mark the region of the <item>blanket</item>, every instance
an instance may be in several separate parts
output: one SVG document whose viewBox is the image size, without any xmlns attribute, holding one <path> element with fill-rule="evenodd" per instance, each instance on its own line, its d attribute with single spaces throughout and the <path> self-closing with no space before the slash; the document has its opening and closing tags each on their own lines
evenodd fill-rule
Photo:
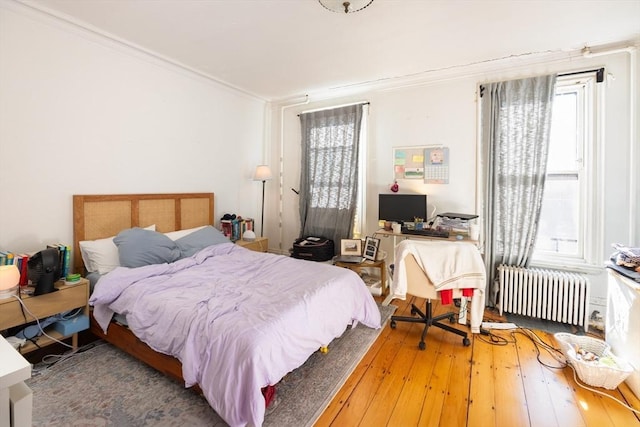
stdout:
<svg viewBox="0 0 640 427">
<path fill-rule="evenodd" d="M 483 260 L 476 246 L 467 242 L 458 242 L 427 240 L 422 241 L 412 240 L 404 240 L 397 245 L 395 252 L 395 265 L 391 291 L 393 298 L 406 299 L 407 283 L 406 269 L 403 260 L 407 255 L 412 254 L 421 268 L 438 291 L 454 289 L 473 289 L 470 320 L 472 333 L 479 333 L 484 311 L 484 293 L 486 285 L 486 274 Z"/>
<path fill-rule="evenodd" d="M 169 264 L 151 265 L 132 269 L 119 267 L 99 280 L 90 299 L 96 320 L 105 332 L 114 313 L 124 314 L 132 332 L 156 351 L 178 358 L 183 366 L 183 376 L 187 387 L 198 383 L 211 407 L 231 426 L 262 425 L 266 404 L 260 389 L 277 383 L 284 375 L 303 364 L 310 355 L 342 334 L 348 325 L 360 322 L 371 328 L 380 328 L 380 312 L 370 293 L 358 275 L 347 269 L 271 254 L 255 252 L 230 243 L 224 243 L 206 248 L 191 257 Z"/>
</svg>

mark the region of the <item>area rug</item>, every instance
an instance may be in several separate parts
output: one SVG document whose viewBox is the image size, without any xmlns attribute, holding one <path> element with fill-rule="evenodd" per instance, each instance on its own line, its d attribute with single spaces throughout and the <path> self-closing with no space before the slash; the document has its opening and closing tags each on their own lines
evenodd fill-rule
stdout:
<svg viewBox="0 0 640 427">
<path fill-rule="evenodd" d="M 33 391 L 33 426 L 225 426 L 225 422 L 213 411 L 204 398 L 107 343 L 99 341 L 92 348 L 56 363 L 47 369 L 34 368 L 34 376 L 26 383 Z M 331 343 L 327 354 L 315 353 L 299 368 L 287 375 L 276 387 L 276 400 L 267 411 L 264 426 L 288 427 L 311 426 L 322 413 L 382 331 L 360 325 L 349 329 Z M 395 310 L 395 306 L 380 306 L 384 326 Z"/>
</svg>

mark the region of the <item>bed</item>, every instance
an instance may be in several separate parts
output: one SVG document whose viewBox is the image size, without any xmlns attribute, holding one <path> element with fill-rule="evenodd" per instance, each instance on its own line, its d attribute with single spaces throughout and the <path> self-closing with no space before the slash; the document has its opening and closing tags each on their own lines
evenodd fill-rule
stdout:
<svg viewBox="0 0 640 427">
<path fill-rule="evenodd" d="M 101 274 L 92 291 L 90 303 L 93 307 L 91 325 L 93 333 L 160 371 L 200 390 L 213 408 L 231 426 L 262 425 L 266 405 L 262 390 L 274 386 L 289 372 L 303 364 L 312 353 L 327 345 L 349 326 L 380 328 L 380 312 L 369 291 L 357 275 L 350 270 L 274 254 L 254 252 L 225 240 L 219 240 L 213 228 L 214 197 L 212 193 L 187 193 L 183 194 L 97 195 L 74 195 L 74 271 L 88 272 L 106 264 L 104 258 L 97 262 L 85 253 L 90 245 L 117 243 L 121 265 Z M 125 316 L 128 327 L 112 321 L 116 313 Z M 156 253 L 161 254 L 172 262 L 157 262 Z"/>
</svg>

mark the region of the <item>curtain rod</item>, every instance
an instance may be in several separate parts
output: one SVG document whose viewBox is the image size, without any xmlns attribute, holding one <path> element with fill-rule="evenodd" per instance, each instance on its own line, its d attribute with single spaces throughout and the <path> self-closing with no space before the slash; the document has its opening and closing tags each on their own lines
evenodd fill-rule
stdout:
<svg viewBox="0 0 640 427">
<path fill-rule="evenodd" d="M 336 108 L 340 108 L 348 106 L 357 105 L 370 105 L 370 102 L 355 102 L 357 103 L 345 104 L 329 107 L 316 109 L 312 110 L 304 111 L 302 113 L 298 114 L 297 115 L 299 118 L 301 114 L 311 113 L 314 112 L 327 110 Z"/>
<path fill-rule="evenodd" d="M 604 72 L 606 68 L 602 67 L 598 69 L 585 70 L 573 72 L 563 73 L 558 74 L 558 77 L 577 75 L 591 73 L 596 73 L 596 80 L 598 84 L 604 81 Z M 484 85 L 480 85 L 480 97 L 482 97 L 485 89 Z"/>
<path fill-rule="evenodd" d="M 590 73 L 596 73 L 596 80 L 599 84 L 600 83 L 604 81 L 604 75 L 605 67 L 600 67 L 602 68 L 574 72 L 564 73 L 558 74 L 559 77 L 563 76 L 567 76 L 583 74 Z"/>
</svg>

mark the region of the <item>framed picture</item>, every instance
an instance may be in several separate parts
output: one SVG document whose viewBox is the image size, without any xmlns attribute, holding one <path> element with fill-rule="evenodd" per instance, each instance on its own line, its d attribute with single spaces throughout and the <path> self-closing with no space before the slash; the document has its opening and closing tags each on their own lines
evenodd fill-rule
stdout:
<svg viewBox="0 0 640 427">
<path fill-rule="evenodd" d="M 354 255 L 358 256 L 362 254 L 362 241 L 359 239 L 341 239 L 341 255 Z"/>
<path fill-rule="evenodd" d="M 364 252 L 363 255 L 365 259 L 371 260 L 375 260 L 376 258 L 380 242 L 380 240 L 376 238 L 370 237 L 366 237 L 364 248 Z"/>
</svg>

